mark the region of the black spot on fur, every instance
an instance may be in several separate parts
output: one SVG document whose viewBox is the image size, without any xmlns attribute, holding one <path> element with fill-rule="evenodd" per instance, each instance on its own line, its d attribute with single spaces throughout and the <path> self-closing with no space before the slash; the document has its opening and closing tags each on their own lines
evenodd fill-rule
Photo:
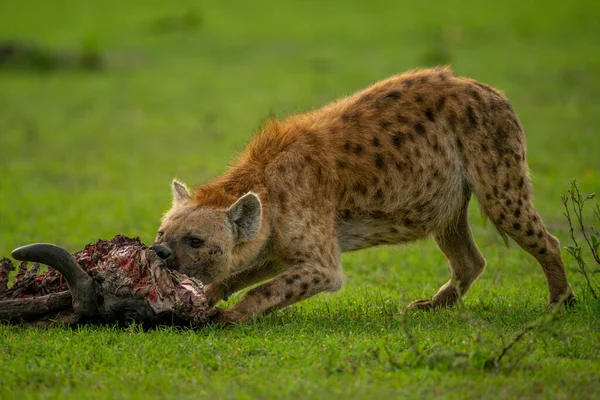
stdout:
<svg viewBox="0 0 600 400">
<path fill-rule="evenodd" d="M 278 198 L 281 203 L 284 203 L 286 200 L 286 193 L 284 192 L 279 192 L 278 194 Z"/>
<path fill-rule="evenodd" d="M 336 165 L 340 168 L 345 168 L 347 167 L 347 163 L 345 161 L 341 160 L 337 160 L 336 163 Z"/>
<path fill-rule="evenodd" d="M 351 144 L 349 142 L 345 142 L 343 148 L 345 149 L 343 150 L 350 151 L 351 147 Z"/>
<path fill-rule="evenodd" d="M 422 96 L 421 95 L 417 95 L 415 98 L 415 101 L 418 103 L 422 103 L 424 100 Z"/>
<path fill-rule="evenodd" d="M 428 76 L 422 76 L 419 78 L 419 82 L 422 83 L 426 83 L 428 80 Z"/>
<path fill-rule="evenodd" d="M 404 221 L 404 225 L 409 226 L 410 226 L 414 223 L 413 222 L 411 219 L 407 218 L 405 218 Z"/>
<path fill-rule="evenodd" d="M 529 236 L 533 236 L 534 234 L 533 228 L 532 230 L 531 228 L 527 230 L 526 233 Z"/>
<path fill-rule="evenodd" d="M 385 164 L 382 156 L 380 155 L 382 154 L 377 153 L 375 159 L 375 164 L 378 169 L 380 169 L 384 168 L 384 164 Z"/>
<path fill-rule="evenodd" d="M 286 277 L 285 283 L 289 285 L 294 283 L 294 279 L 292 277 L 288 277 L 287 279 Z"/>
<path fill-rule="evenodd" d="M 378 189 L 375 194 L 375 197 L 378 199 L 382 199 L 384 195 L 383 191 L 382 189 Z"/>
<path fill-rule="evenodd" d="M 443 95 L 439 97 L 436 103 L 436 111 L 438 112 L 442 110 L 445 105 L 447 100 L 446 96 Z"/>
<path fill-rule="evenodd" d="M 422 135 L 422 137 L 426 133 L 424 125 L 420 122 L 418 122 L 414 124 L 414 128 L 417 134 Z"/>
<path fill-rule="evenodd" d="M 409 88 L 414 85 L 414 80 L 412 79 L 405 79 L 402 84 L 406 87 Z"/>
<path fill-rule="evenodd" d="M 542 255 L 546 253 L 546 248 L 544 247 L 545 248 L 541 248 L 538 253 Z"/>
<path fill-rule="evenodd" d="M 425 115 L 428 120 L 432 122 L 436 121 L 435 120 L 435 117 L 432 109 L 428 108 L 427 108 L 425 112 Z"/>
<path fill-rule="evenodd" d="M 522 176 L 519 182 L 519 188 L 523 188 L 524 184 L 524 179 Z"/>
<path fill-rule="evenodd" d="M 452 130 L 456 130 L 457 124 L 456 118 L 456 114 L 453 112 L 449 112 L 448 115 L 447 119 L 448 123 Z"/>
<path fill-rule="evenodd" d="M 398 149 L 402 146 L 404 138 L 404 134 L 402 132 L 398 131 L 392 137 L 392 142 L 394 146 Z"/>
<path fill-rule="evenodd" d="M 477 90 L 472 89 L 470 93 L 473 98 L 478 102 L 481 102 L 481 98 Z"/>
<path fill-rule="evenodd" d="M 402 124 L 407 124 L 409 123 L 409 119 L 407 117 L 400 113 L 399 112 L 396 116 L 397 121 Z"/>
<path fill-rule="evenodd" d="M 292 298 L 294 294 L 292 291 L 287 291 L 285 294 L 285 299 L 288 300 Z"/>
<path fill-rule="evenodd" d="M 382 120 L 380 122 L 379 120 L 379 125 L 382 130 L 386 130 L 390 125 L 390 123 L 388 121 Z"/>
<path fill-rule="evenodd" d="M 305 290 L 306 291 L 308 289 L 309 285 L 308 283 L 304 282 L 301 285 L 301 289 Z"/>
<path fill-rule="evenodd" d="M 343 221 L 344 220 L 350 220 L 351 216 L 351 211 L 348 209 L 344 209 L 341 213 Z"/>
<path fill-rule="evenodd" d="M 362 153 L 364 149 L 362 145 L 360 144 L 356 144 L 353 150 L 354 154 L 358 155 Z"/>
<path fill-rule="evenodd" d="M 380 146 L 380 142 L 379 138 L 375 137 L 373 137 L 372 141 L 372 145 L 376 147 L 379 147 Z"/>
<path fill-rule="evenodd" d="M 502 223 L 505 219 L 505 214 L 501 213 L 499 215 L 498 223 Z"/>
<path fill-rule="evenodd" d="M 460 138 L 457 138 L 456 141 L 457 146 L 460 152 L 461 151 L 463 150 L 463 144 Z"/>
<path fill-rule="evenodd" d="M 344 197 L 347 192 L 347 186 L 345 185 L 344 184 L 340 195 L 342 197 Z"/>
<path fill-rule="evenodd" d="M 390 92 L 384 96 L 384 99 L 389 100 L 396 100 L 400 99 L 401 95 L 402 94 L 398 91 L 392 91 Z"/>
<path fill-rule="evenodd" d="M 512 201 L 511 199 L 507 199 L 506 201 L 506 205 L 508 206 L 512 205 Z"/>
<path fill-rule="evenodd" d="M 518 223 L 514 223 L 513 226 L 514 229 L 518 231 L 519 230 L 521 229 L 521 225 Z"/>
<path fill-rule="evenodd" d="M 477 117 L 471 105 L 470 104 L 467 106 L 466 113 L 467 111 L 467 116 L 472 127 L 474 127 L 477 125 L 478 121 Z"/>
<path fill-rule="evenodd" d="M 271 297 L 271 293 L 268 289 L 264 291 L 263 290 L 263 295 L 265 298 L 269 298 Z"/>
<path fill-rule="evenodd" d="M 519 218 L 521 215 L 521 210 L 522 209 L 518 208 L 514 211 L 514 217 Z"/>
<path fill-rule="evenodd" d="M 313 284 L 315 284 L 315 285 L 320 283 L 320 281 L 321 281 L 319 277 L 314 277 L 313 280 Z"/>
<path fill-rule="evenodd" d="M 511 182 L 507 181 L 503 184 L 503 188 L 506 190 L 509 190 L 510 188 L 510 183 Z"/>
</svg>

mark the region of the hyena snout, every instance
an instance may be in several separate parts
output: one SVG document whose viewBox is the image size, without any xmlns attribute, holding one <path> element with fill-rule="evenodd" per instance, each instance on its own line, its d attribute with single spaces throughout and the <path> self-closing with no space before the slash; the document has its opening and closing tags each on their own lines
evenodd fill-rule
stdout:
<svg viewBox="0 0 600 400">
<path fill-rule="evenodd" d="M 173 251 L 168 247 L 164 245 L 157 244 L 153 244 L 150 248 L 152 250 L 162 259 L 165 260 L 169 260 L 173 255 Z"/>
</svg>

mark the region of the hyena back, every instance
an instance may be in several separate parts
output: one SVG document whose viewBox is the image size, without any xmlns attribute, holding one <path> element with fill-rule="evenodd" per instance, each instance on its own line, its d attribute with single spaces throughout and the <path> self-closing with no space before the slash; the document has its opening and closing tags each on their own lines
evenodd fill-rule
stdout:
<svg viewBox="0 0 600 400">
<path fill-rule="evenodd" d="M 574 297 L 566 277 L 558 240 L 547 231 L 533 205 L 527 165 L 523 130 L 516 114 L 506 98 L 498 91 L 474 80 L 457 77 L 448 68 L 436 68 L 397 75 L 323 108 L 279 122 L 272 120 L 265 126 L 230 170 L 209 184 L 197 187 L 191 195 L 182 184 L 174 181 L 174 207 L 165 215 L 155 247 L 174 267 L 208 282 L 207 294 L 213 304 L 233 293 L 257 282 L 268 281 L 246 293 L 231 310 L 217 312 L 216 320 L 230 322 L 267 313 L 324 291 L 340 289 L 343 279 L 339 253 L 384 244 L 396 244 L 432 236 L 451 264 L 451 278 L 432 298 L 413 302 L 412 307 L 426 309 L 452 305 L 466 292 L 485 267 L 485 261 L 474 242 L 467 219 L 467 209 L 472 193 L 477 197 L 484 212 L 498 228 L 536 258 L 545 273 L 550 294 L 549 306 Z M 203 242 L 197 247 L 190 244 L 191 237 Z"/>
</svg>

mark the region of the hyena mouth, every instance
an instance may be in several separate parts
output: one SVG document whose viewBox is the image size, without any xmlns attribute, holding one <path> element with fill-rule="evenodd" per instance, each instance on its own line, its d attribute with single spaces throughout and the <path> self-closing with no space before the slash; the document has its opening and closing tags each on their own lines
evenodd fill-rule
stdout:
<svg viewBox="0 0 600 400">
<path fill-rule="evenodd" d="M 174 254 L 166 260 L 166 267 L 171 270 L 179 270 L 179 268 L 180 266 L 178 257 Z"/>
</svg>

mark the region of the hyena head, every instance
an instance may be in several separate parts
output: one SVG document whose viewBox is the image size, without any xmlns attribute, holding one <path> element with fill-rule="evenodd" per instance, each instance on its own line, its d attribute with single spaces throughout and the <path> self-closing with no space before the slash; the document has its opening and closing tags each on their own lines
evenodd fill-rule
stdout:
<svg viewBox="0 0 600 400">
<path fill-rule="evenodd" d="M 218 209 L 199 206 L 192 201 L 190 193 L 184 185 L 177 181 L 173 181 L 173 202 L 172 207 L 164 216 L 154 244 L 150 247 L 163 259 L 166 260 L 168 267 L 182 273 L 199 279 L 206 284 L 226 278 L 232 273 L 232 252 L 238 243 L 252 240 L 258 235 L 261 225 L 261 202 L 256 194 L 249 192 L 241 197 L 227 209 Z"/>
</svg>

